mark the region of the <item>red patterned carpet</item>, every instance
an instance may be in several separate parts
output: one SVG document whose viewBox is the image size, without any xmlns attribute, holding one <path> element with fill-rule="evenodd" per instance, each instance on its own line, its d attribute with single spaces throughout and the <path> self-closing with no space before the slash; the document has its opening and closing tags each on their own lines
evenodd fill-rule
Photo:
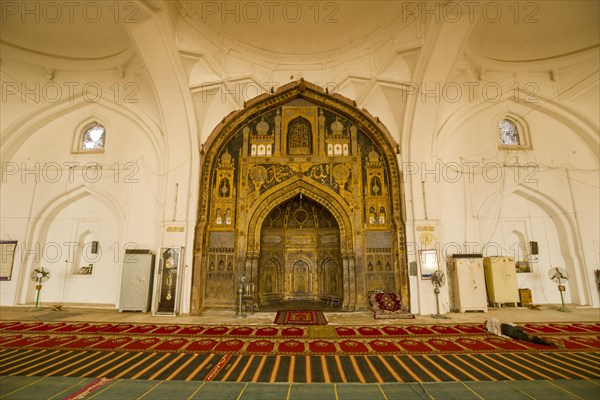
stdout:
<svg viewBox="0 0 600 400">
<path fill-rule="evenodd" d="M 0 323 L 0 348 L 54 348 L 87 350 L 193 352 L 243 353 L 260 354 L 389 354 L 450 352 L 455 353 L 513 351 L 523 352 L 540 350 L 551 351 L 588 350 L 600 348 L 600 323 L 525 324 L 525 329 L 556 344 L 555 348 L 532 343 L 498 337 L 487 332 L 481 324 L 374 326 L 355 327 L 313 326 L 264 326 L 260 327 L 139 324 L 126 323 L 120 324 L 103 323 L 35 322 L 8 321 Z M 284 315 L 280 319 L 285 323 L 295 320 Z M 306 323 L 302 316 L 300 323 Z"/>
<path fill-rule="evenodd" d="M 557 345 L 545 346 L 498 337 L 487 332 L 481 324 L 359 326 L 303 325 L 289 326 L 217 326 L 116 323 L 32 322 L 6 321 L 0 323 L 0 376 L 74 376 L 91 378 L 271 382 L 417 382 L 570 379 L 598 379 L 600 375 L 600 323 L 526 324 L 526 329 Z"/>
<path fill-rule="evenodd" d="M 282 310 L 278 311 L 274 321 L 275 324 L 284 325 L 326 325 L 327 321 L 322 311 L 314 310 Z"/>
</svg>

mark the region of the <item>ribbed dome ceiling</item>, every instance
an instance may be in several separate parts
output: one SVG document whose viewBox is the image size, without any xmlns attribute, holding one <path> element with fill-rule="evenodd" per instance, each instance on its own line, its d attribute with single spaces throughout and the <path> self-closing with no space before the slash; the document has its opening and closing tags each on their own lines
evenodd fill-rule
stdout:
<svg viewBox="0 0 600 400">
<path fill-rule="evenodd" d="M 402 12 L 402 2 L 390 1 L 292 2 L 209 2 L 181 1 L 182 5 L 195 20 L 198 27 L 221 35 L 224 40 L 230 42 L 235 41 L 244 46 L 277 54 L 296 55 L 320 54 L 338 50 L 374 36 Z"/>
</svg>

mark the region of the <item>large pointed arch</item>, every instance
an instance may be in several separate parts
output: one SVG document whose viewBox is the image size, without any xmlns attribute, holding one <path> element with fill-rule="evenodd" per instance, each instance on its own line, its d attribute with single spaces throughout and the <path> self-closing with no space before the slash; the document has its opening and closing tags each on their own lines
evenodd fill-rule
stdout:
<svg viewBox="0 0 600 400">
<path fill-rule="evenodd" d="M 251 216 L 248 226 L 247 252 L 245 258 L 246 269 L 251 275 L 253 280 L 257 281 L 258 268 L 257 263 L 261 253 L 261 229 L 265 219 L 275 207 L 297 196 L 302 195 L 326 207 L 336 220 L 339 228 L 340 238 L 340 251 L 342 259 L 343 281 L 343 309 L 355 309 L 357 305 L 356 292 L 356 276 L 351 268 L 356 264 L 354 241 L 352 235 L 353 230 L 352 222 L 344 208 L 343 201 L 335 192 L 323 185 L 315 184 L 297 176 L 265 193 L 258 202 L 254 203 L 249 211 Z"/>
<path fill-rule="evenodd" d="M 344 264 L 346 292 L 343 302 L 344 309 L 367 308 L 367 291 L 386 281 L 383 271 L 377 278 L 366 276 L 363 270 L 369 251 L 386 253 L 387 263 L 393 266 L 390 288 L 400 293 L 405 304 L 409 305 L 408 274 L 405 250 L 403 188 L 397 161 L 397 144 L 385 127 L 365 110 L 357 109 L 356 103 L 338 94 L 331 95 L 315 85 L 299 80 L 284 86 L 270 94 L 263 94 L 247 102 L 244 108 L 226 116 L 210 135 L 201 152 L 202 158 L 198 215 L 196 229 L 191 306 L 191 314 L 198 314 L 206 306 L 234 306 L 233 301 L 210 305 L 205 301 L 208 296 L 207 281 L 223 279 L 215 288 L 234 287 L 236 277 L 243 275 L 252 277 L 260 251 L 260 228 L 269 211 L 286 199 L 302 194 L 327 208 L 334 216 L 340 228 L 340 248 Z M 304 115 L 312 125 L 313 145 L 302 154 L 286 153 L 285 124 L 298 115 Z M 367 224 L 365 210 L 370 195 L 362 196 L 363 185 L 367 173 L 379 174 L 386 183 L 384 191 L 378 192 L 380 202 L 371 207 L 379 216 Z M 283 168 L 283 177 L 274 184 L 256 187 L 255 168 L 259 163 L 262 176 L 274 168 Z M 208 260 L 220 251 L 226 265 L 232 260 L 234 267 L 216 278 L 211 275 L 210 265 L 217 265 L 216 258 Z M 255 154 L 250 151 L 250 140 L 272 143 L 273 154 Z M 346 140 L 344 153 L 327 153 L 326 140 Z M 214 188 L 225 179 L 237 182 L 232 191 L 217 192 Z M 256 121 L 265 114 L 269 116 L 275 129 L 263 130 Z M 230 224 L 223 211 L 232 209 L 236 210 Z M 316 165 L 324 170 L 311 177 L 309 172 Z M 342 132 L 337 118 L 344 121 L 342 135 L 333 134 Z M 285 109 L 292 114 L 286 121 Z M 316 178 L 327 175 L 329 180 Z M 256 156 L 265 157 L 257 161 Z"/>
<path fill-rule="evenodd" d="M 86 197 L 90 196 L 98 200 L 106 206 L 109 211 L 113 214 L 118 225 L 117 231 L 121 233 L 125 224 L 125 213 L 122 207 L 116 198 L 104 190 L 89 186 L 81 185 L 68 192 L 61 195 L 49 201 L 30 222 L 27 232 L 25 244 L 26 248 L 40 250 L 36 246 L 47 242 L 48 231 L 56 216 L 63 210 Z M 29 272 L 39 264 L 40 255 L 35 252 L 23 254 L 18 283 L 19 287 L 17 292 L 18 296 L 18 304 L 25 304 L 33 292 L 33 285 L 29 279 L 27 279 Z"/>
<path fill-rule="evenodd" d="M 563 205 L 550 195 L 522 184 L 516 184 L 504 190 L 497 191 L 489 196 L 482 204 L 477 214 L 478 219 L 485 215 L 495 215 L 492 225 L 498 226 L 499 213 L 492 211 L 498 201 L 502 201 L 509 196 L 518 196 L 540 208 L 551 222 L 559 239 L 559 251 L 565 264 L 564 266 L 570 274 L 569 286 L 571 287 L 571 298 L 574 303 L 584 305 L 593 305 L 597 300 L 593 298 L 593 291 L 588 282 L 593 282 L 591 269 L 586 269 L 583 253 L 577 237 L 576 223 Z M 540 279 L 545 280 L 545 276 L 541 275 Z M 543 266 L 547 269 L 551 266 Z"/>
<path fill-rule="evenodd" d="M 260 201 L 253 204 L 248 212 L 251 216 L 249 223 L 248 238 L 248 253 L 254 253 L 260 250 L 256 238 L 260 237 L 260 228 L 266 216 L 278 205 L 283 202 L 288 200 L 297 195 L 302 194 L 323 205 L 332 213 L 336 220 L 340 229 L 343 251 L 350 253 L 354 251 L 352 239 L 351 235 L 352 231 L 352 223 L 344 208 L 343 201 L 338 194 L 323 185 L 320 185 L 309 182 L 304 178 L 297 176 L 270 190 L 260 197 Z"/>
</svg>

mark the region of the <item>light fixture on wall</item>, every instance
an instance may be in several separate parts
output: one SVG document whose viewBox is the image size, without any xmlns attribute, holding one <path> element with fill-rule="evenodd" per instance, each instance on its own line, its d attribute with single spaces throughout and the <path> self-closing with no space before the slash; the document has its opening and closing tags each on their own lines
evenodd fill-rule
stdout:
<svg viewBox="0 0 600 400">
<path fill-rule="evenodd" d="M 91 244 L 91 254 L 98 254 L 98 241 L 92 241 Z"/>
<path fill-rule="evenodd" d="M 421 279 L 430 279 L 433 273 L 438 270 L 438 266 L 437 251 L 434 249 L 427 250 L 419 250 L 419 257 L 421 265 Z"/>
</svg>

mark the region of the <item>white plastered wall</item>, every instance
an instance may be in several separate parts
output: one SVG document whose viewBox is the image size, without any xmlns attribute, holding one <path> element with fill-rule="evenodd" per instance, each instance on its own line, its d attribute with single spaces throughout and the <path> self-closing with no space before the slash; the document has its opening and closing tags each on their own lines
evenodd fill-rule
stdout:
<svg viewBox="0 0 600 400">
<path fill-rule="evenodd" d="M 157 222 L 160 216 L 160 186 L 163 172 L 160 133 L 150 119 L 144 119 L 123 105 L 104 99 L 93 102 L 80 98 L 45 105 L 44 112 L 30 112 L 7 126 L 14 128 L 13 136 L 21 139 L 13 146 L 3 148 L 2 194 L 1 211 L 2 220 L 0 237 L 4 240 L 18 240 L 11 281 L 2 282 L 0 305 L 24 304 L 34 302 L 35 286 L 30 279 L 31 271 L 40 266 L 48 268 L 52 278 L 44 287 L 42 301 L 84 304 L 117 304 L 123 255 L 126 248 L 156 249 L 157 243 Z M 101 252 L 90 259 L 94 265 L 93 275 L 85 276 L 73 274 L 74 245 L 84 223 L 92 223 Z M 105 150 L 100 153 L 82 153 L 74 151 L 80 139 L 81 129 L 88 121 L 97 121 L 106 128 Z M 18 103 L 14 108 L 22 107 L 20 98 L 14 98 Z"/>
</svg>

